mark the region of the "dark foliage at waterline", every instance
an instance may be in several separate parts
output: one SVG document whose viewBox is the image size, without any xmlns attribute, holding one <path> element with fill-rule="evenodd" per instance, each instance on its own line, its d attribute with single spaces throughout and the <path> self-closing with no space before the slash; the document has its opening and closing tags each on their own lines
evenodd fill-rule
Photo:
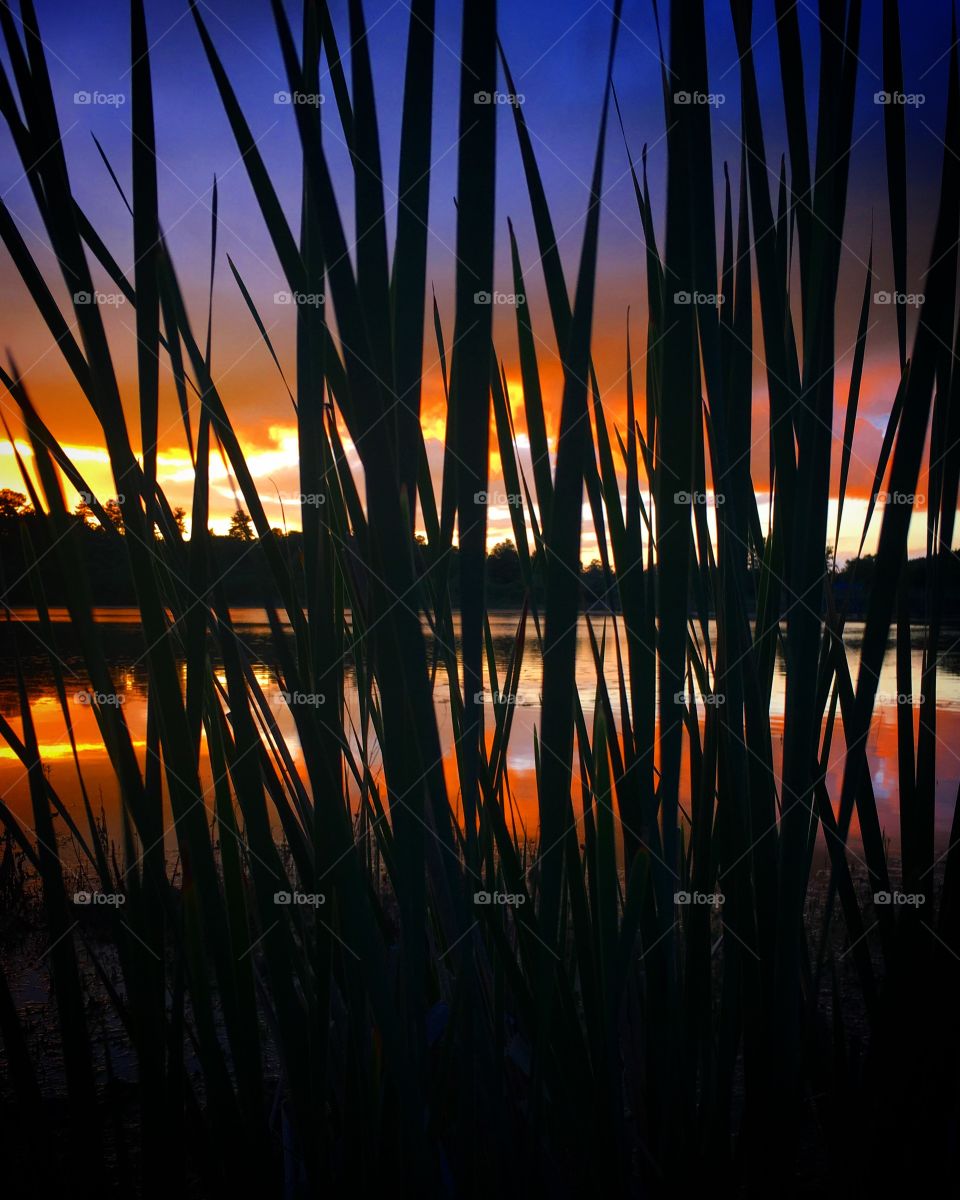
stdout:
<svg viewBox="0 0 960 1200">
<path fill-rule="evenodd" d="M 44 517 L 36 518 L 22 494 L 9 492 L 0 494 L 0 579 L 5 603 L 11 606 L 31 606 L 34 596 L 28 545 L 41 546 L 38 564 L 39 580 L 47 604 L 64 606 L 68 589 L 56 561 L 43 555 L 48 533 Z M 231 605 L 279 604 L 282 598 L 270 573 L 265 549 L 249 525 L 249 516 L 241 510 L 226 535 L 208 534 L 212 569 L 222 586 L 224 599 Z M 121 535 L 108 532 L 84 513 L 77 517 L 78 552 L 90 578 L 91 600 L 96 606 L 136 605 L 136 587 Z M 544 554 L 534 549 L 526 572 L 514 542 L 508 539 L 492 547 L 486 557 L 485 594 L 487 611 L 520 610 L 528 599 L 541 607 L 545 598 Z M 876 582 L 876 557 L 867 553 L 849 561 L 829 577 L 835 607 L 843 609 L 848 618 L 861 619 L 866 613 L 869 595 Z M 587 564 L 580 563 L 582 609 L 621 612 L 616 572 L 612 565 L 595 558 Z M 903 567 L 906 612 L 911 622 L 922 622 L 926 610 L 929 560 L 925 557 L 909 560 Z M 951 554 L 938 567 L 944 625 L 950 630 L 960 625 L 960 559 Z M 744 575 L 744 605 L 749 618 L 755 619 L 763 565 L 751 561 Z M 291 567 L 303 558 L 303 536 L 299 530 L 274 531 Z M 448 552 L 448 596 L 454 612 L 459 609 L 458 547 L 453 545 Z M 430 546 L 419 536 L 413 548 L 416 576 L 425 582 L 431 566 Z M 698 615 L 697 600 L 703 596 L 692 575 L 688 603 L 690 615 Z M 302 575 L 294 574 L 299 600 L 304 600 Z M 27 511 L 3 513 L 4 500 Z M 654 588 L 657 574 L 655 564 L 648 569 Z M 781 599 L 781 615 L 786 615 L 788 600 Z M 21 520 L 30 525 L 28 534 L 20 527 Z"/>
<path fill-rule="evenodd" d="M 32 545 L 42 549 L 38 557 L 39 580 L 47 603 L 57 606 L 65 605 L 68 587 L 54 558 L 42 555 L 49 544 L 45 519 L 28 511 L 4 517 L 0 507 L 0 576 L 4 600 L 10 606 L 30 606 L 34 597 L 30 566 Z M 276 605 L 283 600 L 269 569 L 268 552 L 252 529 L 247 528 L 248 516 L 241 511 L 227 535 L 208 534 L 212 570 L 222 587 L 224 598 L 229 605 Z M 77 516 L 71 535 L 90 578 L 92 602 L 99 606 L 136 604 L 136 588 L 122 533 L 111 523 L 105 528 L 83 516 Z M 529 592 L 542 604 L 545 583 L 542 553 L 531 554 L 529 572 L 524 572 L 516 546 L 509 539 L 494 546 L 486 557 L 486 608 L 520 610 Z M 582 607 L 617 607 L 619 602 L 613 573 L 598 560 L 582 566 Z M 302 532 L 273 530 L 273 537 L 279 541 L 290 568 L 303 561 L 304 545 Z M 420 537 L 413 546 L 415 574 L 426 583 L 431 567 L 430 546 Z M 447 588 L 452 608 L 459 608 L 458 546 L 450 547 Z M 302 574 L 294 578 L 301 604 L 305 598 Z M 359 557 L 360 546 L 350 535 L 345 539 L 351 551 Z M 18 494 L 9 493 L 13 503 Z"/>
<path fill-rule="evenodd" d="M 591 359 L 600 203 L 617 46 L 620 2 L 613 5 L 607 79 L 579 268 L 568 291 L 530 129 L 513 107 L 550 312 L 515 311 L 533 478 L 522 471 L 488 306 L 495 236 L 510 236 L 516 292 L 525 291 L 516 243 L 494 210 L 495 108 L 472 99 L 512 80 L 490 0 L 465 0 L 461 62 L 456 304 L 452 327 L 425 328 L 434 3 L 411 0 L 395 244 L 388 248 L 373 77 L 361 0 L 349 3 L 349 88 L 326 4 L 308 1 L 299 40 L 279 3 L 271 4 L 292 93 L 315 94 L 323 60 L 353 163 L 354 246 L 349 246 L 314 104 L 293 106 L 303 152 L 303 208 L 291 230 L 199 4 L 189 9 L 290 291 L 328 296 L 327 306 L 297 306 L 296 410 L 302 492 L 327 501 L 303 512 L 302 554 L 292 557 L 272 530 L 210 367 L 211 349 L 186 310 L 158 213 L 149 45 L 142 0 L 131 0 L 132 219 L 136 268 L 127 280 L 71 190 L 33 0 L 0 9 L 10 68 L 0 75 L 0 105 L 70 294 L 92 294 L 91 262 L 107 273 L 136 311 L 140 429 L 129 430 L 98 305 L 62 313 L 1 198 L 0 237 L 104 432 L 148 656 L 147 753 L 135 753 L 93 616 L 93 591 L 58 472 L 111 524 L 12 361 L 0 375 L 34 451 L 23 485 L 47 535 L 23 540 L 41 631 L 49 614 L 40 554 L 56 559 L 123 807 L 122 845 L 108 847 L 86 789 L 80 843 L 92 893 L 104 897 L 109 946 L 82 936 L 58 842 L 69 817 L 45 772 L 18 659 L 21 728 L 0 727 L 30 782 L 31 820 L 0 816 L 41 885 L 49 972 L 58 1012 L 73 1190 L 226 1191 L 309 1196 L 388 1185 L 413 1195 L 588 1195 L 600 1178 L 624 1194 L 792 1194 L 812 1165 L 822 1186 L 871 1196 L 957 1172 L 960 973 L 960 815 L 942 861 L 934 849 L 937 667 L 960 472 L 960 329 L 955 336 L 960 188 L 960 94 L 956 45 L 939 68 L 949 75 L 940 208 L 910 354 L 901 324 L 901 371 L 874 490 L 912 498 L 927 467 L 923 678 L 912 681 L 905 565 L 911 504 L 884 506 L 856 678 L 850 673 L 826 560 L 831 453 L 849 465 L 861 376 L 853 371 L 843 445 L 833 447 L 834 324 L 862 20 L 859 0 L 823 3 L 815 130 L 808 125 L 796 4 L 776 3 L 790 167 L 771 180 L 751 44 L 751 5 L 734 1 L 744 152 L 715 199 L 709 111 L 674 96 L 710 93 L 702 1 L 672 0 L 664 95 L 668 162 L 662 247 L 644 165 L 633 172 L 646 252 L 647 328 L 642 359 L 627 353 L 626 426 L 611 430 Z M 228 459 L 290 629 L 274 613 L 271 668 L 291 696 L 324 694 L 325 705 L 290 705 L 304 759 L 298 772 L 230 618 L 208 525 L 210 448 Z M 487 622 L 486 508 L 491 410 L 511 509 L 534 637 L 522 616 L 507 677 L 497 678 Z M 900 857 L 896 872 L 880 829 L 866 746 L 890 627 L 896 627 L 898 689 L 924 701 L 898 709 Z M 525 655 L 543 655 L 542 717 L 535 741 L 540 829 L 535 857 L 514 823 L 507 758 L 514 708 L 477 699 L 514 692 Z M 85 988 L 90 964 L 135 1054 L 138 1088 L 135 1154 L 118 1160 Z M 574 679 L 584 497 L 615 576 L 623 629 L 591 621 L 597 695 L 588 721 Z M 174 377 L 196 473 L 189 542 L 157 481 L 158 364 L 163 357 Z M 4 972 L 0 969 L 0 1025 L 11 1084 L 42 1176 L 49 1104 Z M 449 410 L 442 487 L 434 494 L 419 422 L 420 374 L 427 333 L 438 338 Z M 750 467 L 754 353 L 765 360 L 774 493 L 769 528 L 762 528 Z M 564 368 L 560 437 L 550 460 L 533 323 L 551 323 Z M 905 127 L 891 108 L 885 128 L 894 262 L 906 263 Z M 444 770 L 423 616 L 445 661 L 456 750 L 454 787 Z M 882 4 L 884 87 L 901 91 L 898 4 Z M 785 651 L 783 763 L 774 760 L 769 703 L 778 644 Z M 846 840 L 856 818 L 870 893 L 912 896 L 911 903 L 870 906 L 856 885 Z M 803 920 L 819 837 L 831 864 L 821 920 Z M 692 496 L 710 481 L 724 483 L 714 537 Z M 359 721 L 343 705 L 345 657 L 355 665 Z M 450 574 L 459 576 L 461 656 L 454 655 Z M 365 504 L 343 449 L 341 427 L 361 454 Z M 843 738 L 843 786 L 831 796 L 826 769 Z M 161 840 L 174 825 L 181 873 L 175 884 Z M 759 564 L 758 620 L 749 623 L 750 561 Z M 694 293 L 724 295 L 720 308 L 678 301 Z M 603 666 L 616 660 L 619 696 L 610 697 Z M 536 589 L 528 531 L 545 567 Z M 60 664 L 50 656 L 71 738 Z M 723 892 L 723 907 L 683 902 Z M 415 543 L 415 503 L 428 536 Z"/>
</svg>

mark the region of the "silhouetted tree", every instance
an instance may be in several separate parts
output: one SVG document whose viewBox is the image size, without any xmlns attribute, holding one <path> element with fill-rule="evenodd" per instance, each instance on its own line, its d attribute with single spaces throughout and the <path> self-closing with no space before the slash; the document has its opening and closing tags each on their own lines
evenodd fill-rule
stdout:
<svg viewBox="0 0 960 1200">
<path fill-rule="evenodd" d="M 123 532 L 123 523 L 122 510 L 119 502 L 115 499 L 111 498 L 105 502 L 103 507 L 106 514 L 112 525 L 119 531 Z"/>
<path fill-rule="evenodd" d="M 92 527 L 97 523 L 90 505 L 85 500 L 81 499 L 76 506 L 74 510 L 74 517 L 85 527 Z"/>
<path fill-rule="evenodd" d="M 514 544 L 511 540 L 506 540 L 495 545 L 490 552 L 487 561 L 488 577 L 491 583 L 499 587 L 505 587 L 519 583 L 521 574 L 519 556 Z"/>
<path fill-rule="evenodd" d="M 595 558 L 581 571 L 586 603 L 590 605 L 601 603 L 608 604 L 615 598 L 607 593 L 607 583 L 601 561 Z"/>
<path fill-rule="evenodd" d="M 10 521 L 16 518 L 33 514 L 32 506 L 28 503 L 26 495 L 22 493 L 9 488 L 2 488 L 0 492 L 0 521 Z"/>
<path fill-rule="evenodd" d="M 249 515 L 242 508 L 238 508 L 231 518 L 227 536 L 233 540 L 249 542 L 254 540 L 254 532 L 252 520 Z"/>
</svg>

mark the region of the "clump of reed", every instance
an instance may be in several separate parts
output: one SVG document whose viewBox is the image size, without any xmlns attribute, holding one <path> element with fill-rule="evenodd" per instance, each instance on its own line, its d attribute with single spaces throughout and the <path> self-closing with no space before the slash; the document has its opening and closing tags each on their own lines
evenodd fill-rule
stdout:
<svg viewBox="0 0 960 1200">
<path fill-rule="evenodd" d="M 910 354 L 904 308 L 897 308 L 901 372 L 872 489 L 915 495 L 926 453 L 929 566 L 921 710 L 899 713 L 902 886 L 925 905 L 870 908 L 853 881 L 848 840 L 855 816 L 872 890 L 892 890 L 865 748 L 888 634 L 895 627 L 900 689 L 910 694 L 909 623 L 899 602 L 911 507 L 885 506 L 858 672 L 850 673 L 826 561 L 831 455 L 841 455 L 841 509 L 851 457 L 874 276 L 868 265 L 842 444 L 834 446 L 837 300 L 862 15 L 858 0 L 821 5 L 814 158 L 796 4 L 775 5 L 790 167 L 769 164 L 752 42 L 752 5 L 731 4 L 738 45 L 742 157 L 718 191 L 708 108 L 674 96 L 710 93 L 703 3 L 672 2 L 662 76 L 668 160 L 661 241 L 646 166 L 629 159 L 645 246 L 646 331 L 626 343 L 627 420 L 612 429 L 591 355 L 613 66 L 630 71 L 613 4 L 606 86 L 576 279 L 566 278 L 525 112 L 512 109 L 549 310 L 515 309 L 531 473 L 523 469 L 485 291 L 494 291 L 496 105 L 474 105 L 476 91 L 515 90 L 491 0 L 464 0 L 454 315 L 449 339 L 436 302 L 429 332 L 426 264 L 435 45 L 433 0 L 411 0 L 394 242 L 388 245 L 378 114 L 363 4 L 350 0 L 346 51 L 325 3 L 307 0 L 299 40 L 280 2 L 271 5 L 291 93 L 317 94 L 323 62 L 353 166 L 351 222 L 328 161 L 318 105 L 292 105 L 302 153 L 302 206 L 292 228 L 200 4 L 189 7 L 268 235 L 292 293 L 325 295 L 326 305 L 297 306 L 295 407 L 302 492 L 327 499 L 303 510 L 303 556 L 292 561 L 270 524 L 211 364 L 211 341 L 190 318 L 159 214 L 150 49 L 142 0 L 131 1 L 133 279 L 124 274 L 71 187 L 34 3 L 0 7 L 9 64 L 0 70 L 0 106 L 70 296 L 94 292 L 91 263 L 106 274 L 136 312 L 138 410 L 130 423 L 98 305 L 61 306 L 2 199 L 0 236 L 70 373 L 101 425 L 122 510 L 122 533 L 101 506 L 11 360 L 0 376 L 33 452 L 23 480 L 42 523 L 27 534 L 29 563 L 53 556 L 70 585 L 70 615 L 93 690 L 115 692 L 62 482 L 84 492 L 109 537 L 123 537 L 146 641 L 149 703 L 146 755 L 138 757 L 119 706 L 95 706 L 123 809 L 123 843 L 112 856 L 76 767 L 86 823 L 73 831 L 99 892 L 126 897 L 109 915 L 121 980 L 108 991 L 136 1056 L 139 1089 L 136 1173 L 145 1194 L 193 1183 L 303 1196 L 391 1182 L 415 1194 L 581 1194 L 599 1175 L 631 1194 L 689 1195 L 694 1186 L 789 1192 L 802 1158 L 871 1189 L 932 1164 L 957 1163 L 958 821 L 935 894 L 936 664 L 944 615 L 937 575 L 951 553 L 960 469 L 956 313 L 960 122 L 956 45 L 950 49 L 940 208 Z M 33 821 L 0 816 L 41 879 L 73 1137 L 86 1190 L 103 1191 L 109 1157 L 58 829 L 74 820 L 46 775 L 19 664 L 20 728 L 0 727 L 29 779 Z M 290 706 L 304 761 L 295 765 L 211 567 L 209 457 L 216 449 L 230 465 L 270 574 L 271 668 L 289 694 L 323 694 L 326 704 Z M 485 601 L 486 510 L 472 499 L 489 484 L 491 416 L 506 489 L 525 498 L 511 513 L 527 595 L 506 677 L 497 678 Z M 543 655 L 542 715 L 535 740 L 540 838 L 534 863 L 510 815 L 511 697 L 527 655 Z M 589 722 L 574 678 L 584 495 L 621 621 L 589 621 L 597 688 Z M 160 361 L 169 365 L 196 474 L 187 540 L 157 478 Z M 433 486 L 420 423 L 421 370 L 435 332 L 449 414 L 441 485 Z M 884 113 L 896 290 L 906 292 L 906 135 L 902 108 Z M 43 1147 L 41 1088 L 0 970 L 0 1029 L 17 1096 Z M 770 519 L 764 527 L 753 473 L 753 359 L 765 362 L 770 452 Z M 539 324 L 549 322 L 564 370 L 558 438 L 548 446 Z M 903 91 L 898 4 L 884 0 L 883 87 Z M 456 754 L 456 787 L 445 778 L 434 688 L 444 664 Z M 769 702 L 778 647 L 786 655 L 783 757 L 775 764 Z M 831 863 L 822 922 L 803 921 L 818 840 Z M 461 653 L 455 654 L 449 566 L 456 539 Z M 851 1035 L 845 998 L 852 987 L 868 1024 L 864 1046 Z M 231 271 L 269 354 L 274 346 L 234 263 Z M 830 796 L 826 768 L 843 738 L 843 788 Z M 358 722 L 344 708 L 346 658 L 360 699 Z M 509 227 L 514 291 L 526 293 L 517 238 Z M 164 839 L 169 822 L 183 876 L 174 888 Z M 277 905 L 276 893 L 323 894 L 323 905 Z M 724 493 L 712 528 L 697 494 Z M 722 912 L 675 898 L 724 893 Z M 73 737 L 60 665 L 50 656 L 65 721 Z M 485 686 L 502 697 L 490 720 L 477 698 Z M 761 566 L 756 618 L 749 617 L 753 563 Z M 513 896 L 512 905 L 476 904 L 478 891 Z M 35 589 L 40 635 L 50 622 L 42 587 Z M 362 481 L 344 453 L 344 431 L 360 454 Z M 607 657 L 615 655 L 618 696 L 604 682 Z M 724 296 L 720 305 L 683 303 L 696 294 Z"/>
</svg>

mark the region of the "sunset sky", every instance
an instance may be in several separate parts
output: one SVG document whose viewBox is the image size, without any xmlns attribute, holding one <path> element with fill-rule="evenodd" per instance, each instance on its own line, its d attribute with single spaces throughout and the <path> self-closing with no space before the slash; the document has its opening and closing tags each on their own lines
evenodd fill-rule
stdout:
<svg viewBox="0 0 960 1200">
<path fill-rule="evenodd" d="M 279 493 L 289 525 L 299 525 L 295 422 L 290 403 L 226 264 L 230 254 L 258 306 L 289 380 L 294 380 L 294 309 L 273 299 L 287 288 L 239 157 L 185 0 L 147 0 L 156 111 L 161 218 L 198 335 L 205 329 L 213 176 L 219 180 L 220 221 L 213 326 L 213 375 L 245 445 L 268 512 L 281 524 Z M 604 0 L 557 0 L 549 5 L 500 4 L 500 34 L 532 132 L 569 284 L 578 263 L 599 114 L 612 10 Z M 126 189 L 130 180 L 129 15 L 123 0 L 84 4 L 37 1 L 76 196 L 123 268 L 132 266 L 132 224 L 90 137 L 96 133 Z M 839 440 L 873 222 L 877 290 L 892 291 L 883 142 L 883 108 L 873 101 L 881 86 L 879 0 L 868 0 L 865 11 L 838 318 L 835 432 Z M 625 323 L 630 305 L 635 369 L 642 390 L 646 284 L 640 223 L 620 130 L 610 126 L 604 183 L 594 354 L 608 419 L 623 430 L 625 406 Z M 299 144 L 291 108 L 274 100 L 287 87 L 268 3 L 213 0 L 200 4 L 295 230 L 299 198 Z M 950 16 L 948 0 L 925 0 L 909 7 L 903 30 L 905 90 L 924 99 L 907 110 L 910 248 L 908 291 L 922 293 L 939 185 Z M 12 353 L 44 418 L 101 495 L 113 494 L 100 432 L 5 251 L 0 247 L 0 287 L 4 349 Z M 436 287 L 448 350 L 452 339 L 460 24 L 459 5 L 438 3 L 428 282 Z M 562 383 L 510 108 L 499 106 L 496 287 L 512 293 L 507 217 L 516 228 L 541 363 L 550 435 L 556 434 Z M 614 77 L 633 156 L 648 142 L 653 206 L 662 219 L 664 204 L 664 120 L 656 32 L 650 0 L 627 0 Z M 873 467 L 899 375 L 894 309 L 872 305 L 866 362 L 840 556 L 856 550 Z M 403 0 L 368 0 L 365 8 L 371 39 L 386 185 L 395 190 L 408 10 Z M 715 191 L 721 197 L 724 160 L 736 184 L 739 168 L 739 74 L 728 0 L 707 0 L 711 89 L 724 99 L 713 110 Z M 69 315 L 67 294 L 6 129 L 0 135 L 0 194 Z M 754 31 L 768 161 L 775 172 L 786 147 L 772 0 L 754 4 Z M 162 360 L 159 475 L 172 503 L 189 507 L 192 476 L 166 360 Z M 423 425 L 438 483 L 444 427 L 443 395 L 430 320 L 424 359 Z M 108 327 L 130 414 L 136 406 L 134 318 L 128 304 L 109 308 Z M 349 237 L 352 208 L 351 172 L 326 73 L 321 116 Z M 759 322 L 755 326 L 754 484 L 763 501 L 767 468 L 767 404 Z M 524 444 L 514 311 L 497 306 L 494 338 L 513 390 L 521 450 Z M 815 0 L 799 0 L 807 83 L 813 112 L 819 32 Z M 214 528 L 223 529 L 235 504 L 230 481 L 219 462 L 212 472 Z M 0 446 L 0 486 L 20 486 L 9 445 Z M 345 2 L 331 4 L 341 49 L 350 46 Z M 508 509 L 491 509 L 490 542 L 509 534 Z M 910 549 L 922 549 L 925 515 L 915 517 Z M 117 103 L 76 103 L 77 92 L 117 97 Z M 393 241 L 396 194 L 388 189 L 389 243 Z M 585 531 L 583 558 L 591 558 L 592 533 Z M 115 291 L 104 276 L 96 276 L 105 293 Z M 9 420 L 13 401 L 0 396 Z M 910 339 L 917 311 L 909 310 Z"/>
</svg>

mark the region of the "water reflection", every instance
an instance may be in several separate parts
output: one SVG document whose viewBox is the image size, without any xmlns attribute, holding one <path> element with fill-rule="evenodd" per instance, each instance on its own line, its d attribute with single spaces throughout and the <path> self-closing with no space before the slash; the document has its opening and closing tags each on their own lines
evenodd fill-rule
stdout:
<svg viewBox="0 0 960 1200">
<path fill-rule="evenodd" d="M 67 808 L 79 818 L 82 809 L 72 749 L 49 657 L 33 613 L 18 612 L 15 627 L 30 696 L 32 715 L 48 778 Z M 59 661 L 78 755 L 94 807 L 102 808 L 110 831 L 118 833 L 118 790 L 100 734 L 79 649 L 65 611 L 54 611 L 54 650 Z M 146 750 L 146 648 L 136 609 L 111 609 L 98 612 L 101 634 L 117 691 L 116 697 L 142 765 Z M 510 787 L 518 819 L 532 836 L 537 826 L 533 729 L 539 725 L 542 670 L 532 620 L 528 620 L 526 647 L 514 707 L 509 753 Z M 936 832 L 941 843 L 948 833 L 960 779 L 960 640 L 954 632 L 944 637 L 938 680 Z M 867 747 L 881 824 L 894 843 L 899 837 L 897 766 L 897 688 L 892 642 L 878 684 L 878 704 Z M 271 668 L 271 633 L 263 611 L 237 608 L 231 615 L 298 770 L 302 768 L 302 756 L 293 721 Z M 19 818 L 30 824 L 30 803 L 26 773 L 15 751 L 6 744 L 0 745 L 0 787 L 6 803 Z M 434 692 L 448 785 L 456 796 L 457 777 L 447 675 L 442 660 L 437 667 Z M 589 727 L 596 702 L 596 667 L 585 618 L 580 619 L 577 644 L 577 679 L 585 716 Z M 515 644 L 519 614 L 491 613 L 490 623 L 497 674 L 502 685 Z M 0 711 L 20 737 L 22 729 L 8 627 L 1 636 L 7 641 L 0 669 Z M 604 676 L 612 707 L 619 725 L 620 705 L 613 618 L 594 617 L 593 621 L 598 643 L 606 635 Z M 778 656 L 771 701 L 775 770 L 779 773 L 784 711 L 784 668 Z M 834 735 L 827 784 L 833 799 L 839 794 L 845 750 L 839 720 Z M 346 700 L 349 728 L 359 729 L 360 715 L 352 663 L 346 662 Z M 863 626 L 859 623 L 847 626 L 845 644 L 852 675 L 856 679 Z M 924 631 L 916 629 L 912 653 L 913 687 L 919 692 Z M 493 696 L 485 693 L 485 723 L 493 729 Z M 204 754 L 201 776 L 209 789 L 209 767 Z M 372 767 L 379 768 L 379 754 L 374 748 Z M 185 665 L 181 662 L 181 683 L 185 685 Z M 617 630 L 625 653 L 622 625 Z"/>
</svg>

